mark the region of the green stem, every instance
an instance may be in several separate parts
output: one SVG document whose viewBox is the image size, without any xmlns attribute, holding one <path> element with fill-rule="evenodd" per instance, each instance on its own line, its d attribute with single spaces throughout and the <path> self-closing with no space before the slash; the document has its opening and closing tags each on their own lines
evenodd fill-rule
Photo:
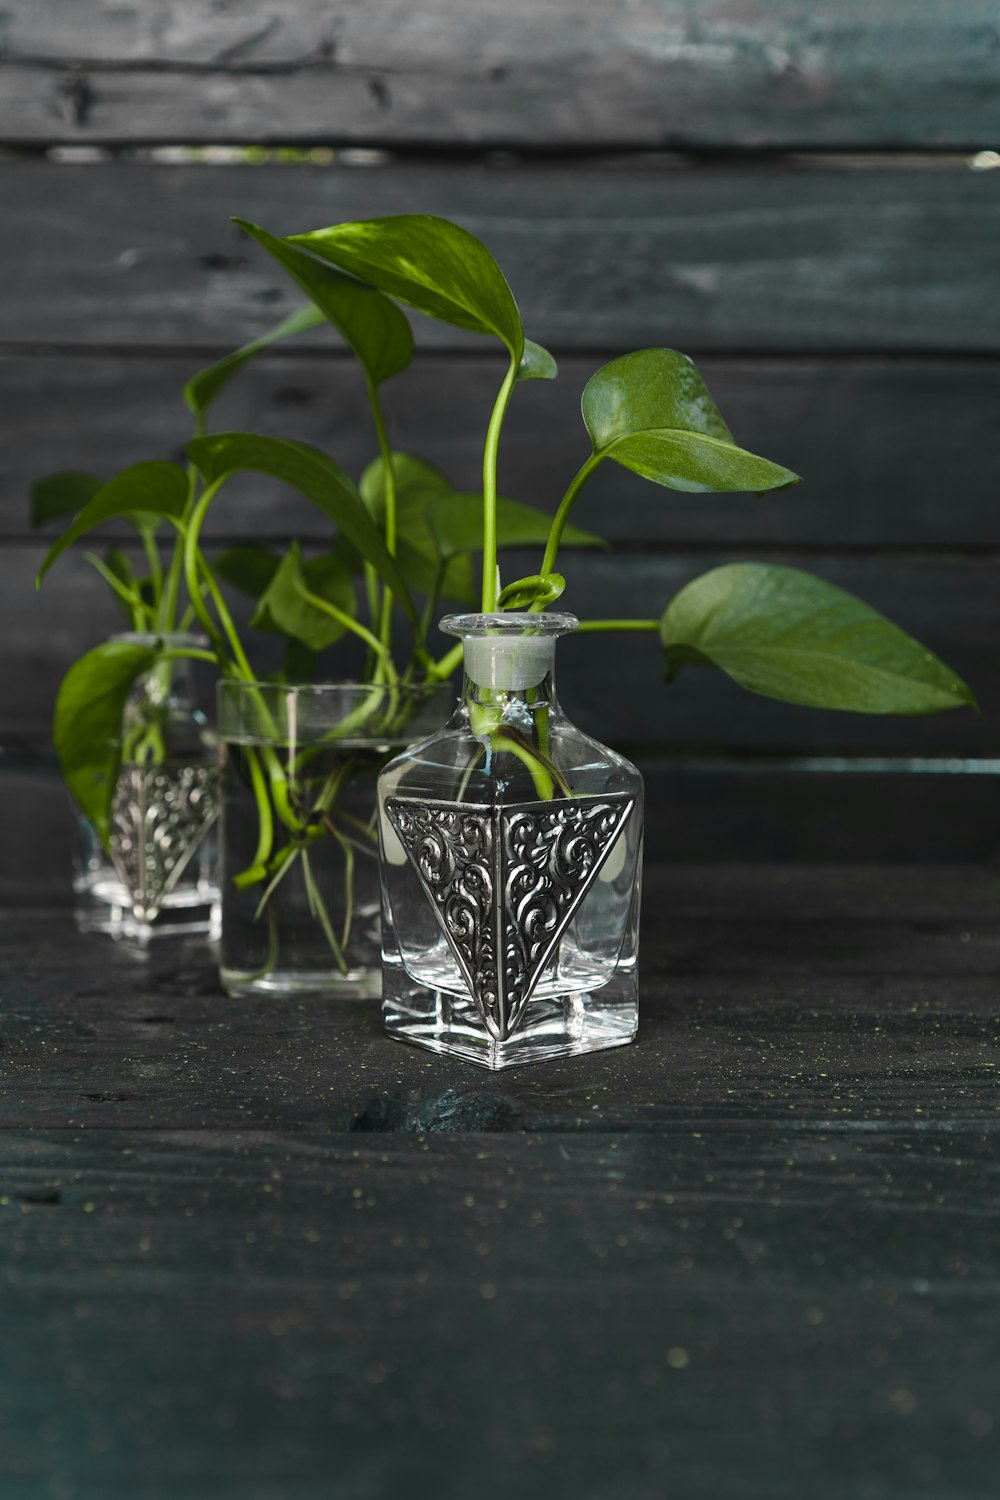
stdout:
<svg viewBox="0 0 1000 1500">
<path fill-rule="evenodd" d="M 570 484 L 561 501 L 551 525 L 540 572 L 544 575 L 553 572 L 564 532 L 571 511 L 579 492 L 583 485 L 602 460 L 603 455 L 592 453 L 580 468 Z"/>
<path fill-rule="evenodd" d="M 177 613 L 180 583 L 184 564 L 184 533 L 181 529 L 175 543 L 167 578 L 166 588 L 160 598 L 160 622 L 162 628 L 169 629 Z M 188 525 L 196 504 L 199 479 L 198 470 L 194 464 L 189 464 L 187 469 L 188 479 L 188 496 L 182 519 L 182 528 Z M 203 424 L 199 418 L 195 430 L 195 437 L 202 436 Z"/>
<path fill-rule="evenodd" d="M 577 629 L 581 632 L 610 631 L 659 632 L 661 621 L 653 619 L 599 619 L 597 620 L 580 621 Z"/>
<path fill-rule="evenodd" d="M 497 460 L 501 427 L 516 383 L 519 362 L 512 355 L 509 368 L 499 391 L 488 426 L 483 458 L 483 544 L 482 611 L 488 614 L 496 612 L 499 590 L 497 572 L 497 529 L 496 524 L 497 472 Z"/>
<path fill-rule="evenodd" d="M 163 590 L 163 570 L 155 535 L 156 527 L 142 526 L 140 530 L 144 551 L 150 570 L 153 595 L 158 611 L 161 611 Z M 172 629 L 173 619 L 162 619 L 162 628 L 168 631 Z"/>
<path fill-rule="evenodd" d="M 463 660 L 464 650 L 462 643 L 458 643 L 443 657 L 438 662 L 429 664 L 426 669 L 427 681 L 434 682 L 446 681 Z"/>
<path fill-rule="evenodd" d="M 376 385 L 366 371 L 366 388 L 382 464 L 385 504 L 385 537 L 386 547 L 390 555 L 395 555 L 397 543 L 397 496 L 396 479 L 386 427 Z M 387 652 L 391 641 L 392 613 L 394 600 L 390 589 L 386 587 L 382 595 L 380 630 L 381 645 Z"/>
<path fill-rule="evenodd" d="M 300 579 L 295 578 L 295 588 L 302 598 L 314 608 L 338 622 L 343 628 L 352 632 L 366 643 L 386 665 L 393 675 L 395 671 L 389 658 L 387 645 L 371 631 L 357 620 L 328 601 L 310 591 Z M 387 594 L 387 598 L 391 606 L 391 595 Z"/>
<path fill-rule="evenodd" d="M 134 590 L 129 590 L 106 565 L 100 557 L 93 553 L 84 553 L 85 560 L 91 564 L 109 587 L 122 601 L 131 612 L 134 627 L 137 632 L 144 632 L 148 624 L 146 609 L 139 596 Z"/>
</svg>

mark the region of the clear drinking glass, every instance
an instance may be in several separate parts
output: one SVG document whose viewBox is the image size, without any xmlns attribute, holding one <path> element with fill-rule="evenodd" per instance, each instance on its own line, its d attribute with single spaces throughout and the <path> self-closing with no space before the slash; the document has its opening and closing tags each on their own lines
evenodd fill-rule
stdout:
<svg viewBox="0 0 1000 1500">
<path fill-rule="evenodd" d="M 142 944 L 163 936 L 216 934 L 219 920 L 218 854 L 215 827 L 219 805 L 218 755 L 204 713 L 197 707 L 190 660 L 161 661 L 138 680 L 127 702 L 123 721 L 122 762 L 112 801 L 109 846 L 105 849 L 91 821 L 79 815 L 73 883 L 77 924 L 81 930 L 104 933 Z M 178 649 L 208 646 L 205 638 L 189 634 L 145 635 L 131 632 L 114 638 L 128 643 Z"/>
<path fill-rule="evenodd" d="M 390 1035 L 494 1069 L 621 1045 L 633 1040 L 637 1025 L 637 969 L 643 811 L 642 777 L 628 761 L 580 732 L 562 715 L 553 685 L 555 641 L 579 623 L 570 614 L 513 614 L 449 616 L 441 627 L 464 641 L 465 681 L 457 711 L 443 729 L 391 761 L 379 776 L 382 896 L 384 1018 Z"/>
<path fill-rule="evenodd" d="M 230 996 L 307 995 L 371 997 L 380 993 L 380 949 L 376 782 L 378 771 L 398 748 L 442 721 L 446 702 L 439 689 L 354 683 L 291 685 L 226 681 L 217 688 L 219 735 L 223 748 L 221 983 Z"/>
</svg>

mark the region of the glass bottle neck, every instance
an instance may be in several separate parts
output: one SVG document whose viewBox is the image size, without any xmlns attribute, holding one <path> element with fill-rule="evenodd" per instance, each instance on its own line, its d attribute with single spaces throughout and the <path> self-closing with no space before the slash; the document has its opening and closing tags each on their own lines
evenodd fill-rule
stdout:
<svg viewBox="0 0 1000 1500">
<path fill-rule="evenodd" d="M 557 706 L 554 677 L 555 638 L 539 636 L 514 636 L 503 637 L 478 635 L 463 638 L 465 665 L 462 700 L 465 705 L 519 709 L 524 713 Z"/>
</svg>

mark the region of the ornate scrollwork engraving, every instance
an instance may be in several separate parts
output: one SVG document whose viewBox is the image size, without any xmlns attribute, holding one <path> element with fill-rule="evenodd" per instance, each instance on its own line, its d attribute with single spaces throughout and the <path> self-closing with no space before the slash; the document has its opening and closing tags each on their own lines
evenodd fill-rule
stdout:
<svg viewBox="0 0 1000 1500">
<path fill-rule="evenodd" d="M 400 798 L 388 798 L 385 809 L 434 909 L 489 1033 L 501 1040 L 510 1036 L 520 1023 L 541 974 L 633 809 L 632 797 L 605 796 L 495 808 Z"/>
<path fill-rule="evenodd" d="M 118 875 L 130 893 L 136 917 L 151 922 L 219 812 L 219 775 L 217 765 L 208 761 L 123 766 L 118 778 L 111 810 L 110 852 Z"/>
</svg>

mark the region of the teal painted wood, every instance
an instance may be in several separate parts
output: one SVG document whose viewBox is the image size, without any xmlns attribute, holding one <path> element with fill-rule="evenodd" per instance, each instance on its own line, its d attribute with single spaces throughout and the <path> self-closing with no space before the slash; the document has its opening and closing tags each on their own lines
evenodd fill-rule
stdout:
<svg viewBox="0 0 1000 1500">
<path fill-rule="evenodd" d="M 1000 1326 L 994 1251 L 997 875 L 973 870 L 756 868 L 650 872 L 643 1024 L 636 1047 L 510 1074 L 501 1093 L 460 1067 L 386 1041 L 373 1006 L 287 1005 L 235 1012 L 217 991 L 203 956 L 140 963 L 101 941 L 85 944 L 49 913 L 0 921 L 5 1086 L 0 1101 L 0 1248 L 7 1340 L 0 1380 L 0 1476 L 5 1500 L 125 1495 L 141 1500 L 341 1500 L 432 1491 L 448 1500 L 693 1496 L 776 1500 L 809 1490 L 821 1500 L 928 1493 L 969 1500 L 989 1495 L 1000 1451 L 988 1396 Z"/>
<path fill-rule="evenodd" d="M 845 0 L 819 9 L 803 0 L 699 0 L 658 0 L 625 9 L 613 0 L 551 0 L 543 7 L 521 0 L 497 7 L 482 0 L 428 0 L 417 9 L 403 1 L 339 8 L 327 0 L 246 0 L 237 8 L 205 6 L 198 0 L 160 0 L 154 10 L 106 1 L 14 0 L 6 8 L 0 94 L 0 138 L 20 142 L 86 141 L 301 142 L 452 146 L 712 148 L 973 148 L 994 142 L 1000 128 L 997 15 L 989 0 L 942 4 L 937 0 Z"/>
<path fill-rule="evenodd" d="M 1000 352 L 1000 315 L 995 290 L 1000 204 L 995 174 L 962 168 L 842 170 L 758 165 L 697 171 L 661 165 L 512 167 L 392 166 L 379 169 L 148 167 L 135 163 L 80 168 L 21 162 L 0 165 L 0 197 L 19 232 L 0 249 L 0 308 L 4 337 L 10 344 L 142 348 L 232 345 L 265 329 L 301 300 L 270 262 L 228 222 L 238 213 L 281 233 L 312 229 L 345 219 L 400 212 L 432 212 L 455 218 L 487 240 L 509 278 L 531 335 L 559 352 L 624 350 L 660 342 L 690 351 Z M 483 348 L 477 339 L 421 321 L 419 335 L 438 348 Z"/>
<path fill-rule="evenodd" d="M 698 363 L 739 442 L 786 464 L 805 478 L 804 486 L 758 499 L 748 496 L 695 499 L 672 495 L 608 463 L 588 487 L 578 513 L 587 527 L 618 542 L 714 545 L 738 550 L 749 545 L 978 549 L 1000 545 L 1000 508 L 995 503 L 994 435 L 1000 400 L 1000 361 L 729 358 L 707 355 Z M 26 536 L 29 486 L 40 473 L 66 468 L 111 473 L 152 456 L 176 456 L 192 427 L 178 394 L 184 382 L 209 356 L 207 352 L 146 355 L 67 355 L 53 353 L 0 357 L 0 404 L 11 437 L 0 453 L 0 536 Z M 320 444 L 356 476 L 373 456 L 371 425 L 361 381 L 352 362 L 320 352 L 320 340 L 299 342 L 296 353 L 263 361 L 240 378 L 212 411 L 218 430 L 255 430 Z M 489 355 L 430 360 L 383 392 L 396 447 L 425 455 L 470 490 L 480 483 L 482 442 L 500 371 Z M 580 391 L 601 360 L 597 354 L 563 356 L 558 380 L 524 388 L 510 409 L 500 452 L 503 492 L 553 509 L 587 449 L 579 408 Z M 249 477 L 240 480 L 238 505 L 222 505 L 209 517 L 208 532 L 216 536 L 327 536 L 326 524 L 312 507 Z"/>
</svg>

